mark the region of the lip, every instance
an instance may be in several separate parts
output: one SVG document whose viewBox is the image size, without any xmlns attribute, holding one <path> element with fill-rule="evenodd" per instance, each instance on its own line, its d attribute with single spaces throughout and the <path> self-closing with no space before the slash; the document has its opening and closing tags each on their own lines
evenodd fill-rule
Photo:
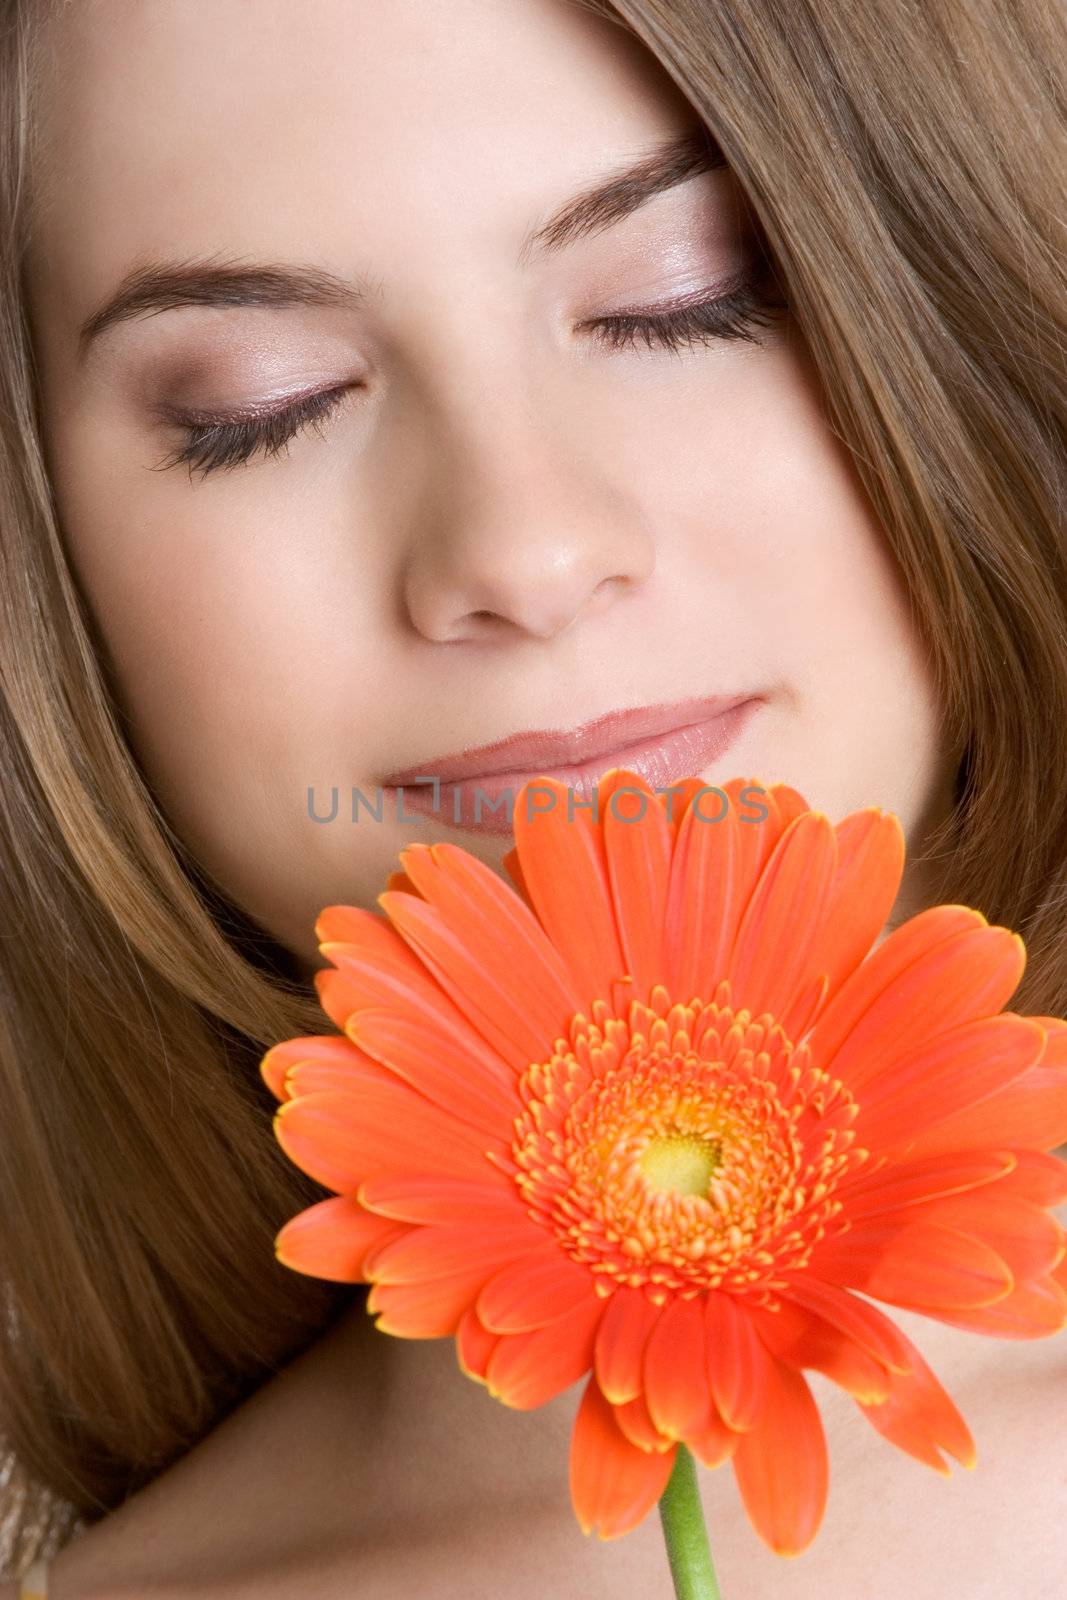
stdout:
<svg viewBox="0 0 1067 1600">
<path fill-rule="evenodd" d="M 421 814 L 466 831 L 509 835 L 513 830 L 502 800 L 510 789 L 512 808 L 519 788 L 534 777 L 551 777 L 572 787 L 578 800 L 591 800 L 597 781 L 609 770 L 620 766 L 638 774 L 654 789 L 663 789 L 682 778 L 694 775 L 726 752 L 763 697 L 757 694 L 739 694 L 704 697 L 611 712 L 571 730 L 532 730 L 486 745 L 437 757 L 388 776 L 382 787 L 394 789 L 406 815 Z M 475 795 L 481 795 L 480 816 L 475 813 Z M 436 777 L 437 785 L 424 781 Z"/>
</svg>

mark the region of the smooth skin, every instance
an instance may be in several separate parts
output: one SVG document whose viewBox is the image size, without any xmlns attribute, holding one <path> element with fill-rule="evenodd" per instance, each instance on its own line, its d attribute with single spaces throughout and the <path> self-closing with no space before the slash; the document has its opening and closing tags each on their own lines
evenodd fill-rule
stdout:
<svg viewBox="0 0 1067 1600">
<path fill-rule="evenodd" d="M 949 805 L 956 753 L 944 749 L 931 677 L 898 574 L 847 453 L 831 429 L 803 340 L 782 318 L 749 341 L 613 350 L 592 338 L 589 320 L 723 283 L 748 263 L 751 241 L 729 170 L 694 175 L 608 230 L 553 253 L 522 254 L 523 241 L 573 195 L 695 124 L 663 71 L 622 33 L 563 0 L 254 0 L 168 0 L 78 0 L 51 21 L 30 280 L 47 456 L 68 552 L 106 653 L 137 758 L 175 827 L 231 896 L 293 953 L 306 976 L 321 965 L 312 924 L 326 903 L 372 905 L 405 842 L 450 837 L 495 866 L 509 843 L 422 822 L 312 822 L 307 787 L 374 790 L 390 771 L 529 728 L 574 726 L 615 708 L 720 692 L 758 691 L 765 701 L 708 783 L 743 773 L 792 784 L 835 819 L 872 803 L 897 812 L 912 854 Z M 656 1516 L 621 1542 L 582 1538 L 568 1501 L 565 1462 L 577 1388 L 533 1413 L 511 1413 L 458 1371 L 451 1341 L 407 1341 L 376 1334 L 357 1297 L 351 1313 L 151 1486 L 64 1551 L 53 1565 L 52 1600 L 409 1596 L 503 1600 L 667 1594 L 667 1570 Z M 998 1598 L 1017 1558 L 1035 1563 L 1029 1595 L 1052 1594 L 1040 1533 L 1054 1524 L 1054 1483 L 1035 1463 L 1061 1461 L 1061 1439 L 1037 1388 L 1064 1365 L 1054 1340 L 1012 1350 L 901 1314 L 974 1426 L 983 1466 L 945 1485 L 874 1435 L 847 1398 L 816 1378 L 830 1437 L 833 1487 L 824 1529 L 807 1555 L 787 1563 L 762 1548 L 742 1513 L 729 1469 L 702 1476 L 716 1560 L 729 1597 Z M 310 265 L 364 286 L 361 305 L 176 307 L 110 325 L 79 358 L 78 333 L 136 266 L 205 260 Z M 345 392 L 339 409 L 280 453 L 206 474 L 160 464 L 187 439 L 173 413 L 220 415 L 327 388 Z M 925 899 L 909 872 L 895 916 Z"/>
<path fill-rule="evenodd" d="M 949 772 L 927 669 L 892 562 L 849 460 L 828 425 L 801 341 L 780 319 L 761 346 L 734 339 L 681 351 L 606 348 L 578 323 L 719 284 L 747 262 L 735 185 L 727 169 L 681 183 L 608 232 L 518 264 L 522 240 L 571 195 L 694 125 L 692 113 L 649 58 L 620 31 L 559 0 L 418 0 L 212 1 L 208 37 L 202 0 L 96 0 L 61 12 L 45 106 L 41 218 L 29 269 L 48 458 L 69 553 L 109 654 L 137 756 L 176 829 L 232 897 L 312 967 L 320 964 L 312 925 L 325 903 L 373 904 L 404 843 L 450 836 L 496 865 L 508 843 L 395 814 L 318 824 L 308 816 L 308 785 L 326 816 L 332 786 L 373 796 L 388 773 L 525 729 L 579 725 L 612 709 L 717 693 L 760 692 L 767 700 L 707 782 L 742 773 L 792 784 L 835 819 L 865 804 L 893 808 L 913 842 L 944 802 Z M 78 361 L 78 330 L 137 264 L 206 258 L 313 265 L 368 284 L 362 308 L 180 307 L 111 326 Z M 281 454 L 191 477 L 186 465 L 155 470 L 185 438 L 156 408 L 215 414 L 349 384 L 341 409 Z"/>
</svg>

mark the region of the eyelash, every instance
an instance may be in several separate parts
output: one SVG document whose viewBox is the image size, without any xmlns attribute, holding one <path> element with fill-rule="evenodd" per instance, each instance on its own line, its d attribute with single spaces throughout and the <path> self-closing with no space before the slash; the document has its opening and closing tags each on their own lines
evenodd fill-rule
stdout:
<svg viewBox="0 0 1067 1600">
<path fill-rule="evenodd" d="M 656 313 L 619 313 L 578 324 L 591 332 L 594 340 L 615 351 L 634 348 L 641 339 L 650 351 L 656 347 L 674 353 L 691 346 L 712 344 L 723 339 L 742 339 L 759 344 L 755 329 L 772 323 L 785 308 L 785 301 L 766 293 L 753 275 L 713 298 L 682 303 Z M 208 473 L 246 463 L 261 448 L 267 457 L 277 456 L 306 427 L 319 428 L 342 402 L 347 389 L 335 389 L 316 393 L 286 408 L 251 419 L 234 418 L 195 424 L 175 418 L 185 430 L 186 443 L 159 465 L 156 471 L 187 463 L 191 474 L 198 469 L 203 479 Z"/>
<path fill-rule="evenodd" d="M 785 308 L 784 302 L 763 288 L 755 276 L 750 276 L 712 299 L 693 299 L 657 313 L 622 313 L 594 319 L 579 326 L 589 329 L 595 339 L 615 350 L 635 347 L 638 339 L 643 339 L 648 349 L 664 348 L 672 352 L 697 344 L 711 344 L 724 339 L 744 339 L 758 344 L 754 328 L 769 325 Z"/>
</svg>

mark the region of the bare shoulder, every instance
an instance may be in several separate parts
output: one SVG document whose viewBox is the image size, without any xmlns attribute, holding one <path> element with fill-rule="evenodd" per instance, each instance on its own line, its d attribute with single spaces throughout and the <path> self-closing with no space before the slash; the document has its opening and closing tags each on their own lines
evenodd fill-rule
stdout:
<svg viewBox="0 0 1067 1600">
<path fill-rule="evenodd" d="M 450 1392 L 442 1388 L 416 1410 L 412 1432 L 384 1454 L 359 1442 L 380 1438 L 379 1397 L 390 1388 L 374 1365 L 391 1342 L 368 1325 L 367 1334 L 325 1335 L 159 1479 L 63 1550 L 52 1565 L 52 1600 L 286 1600 L 305 1591 L 326 1600 L 378 1600 L 415 1593 L 433 1600 L 529 1600 L 545 1595 L 600 1600 L 619 1592 L 666 1596 L 669 1586 L 658 1519 L 654 1514 L 625 1539 L 603 1542 L 582 1536 L 567 1502 L 565 1449 L 580 1385 L 538 1411 L 508 1413 L 456 1370 L 453 1380 L 471 1409 L 449 1412 Z M 1033 1341 L 986 1339 L 899 1309 L 893 1314 L 956 1402 L 977 1441 L 978 1467 L 941 1477 L 877 1435 L 851 1398 L 816 1372 L 810 1381 L 824 1421 L 830 1461 L 830 1493 L 823 1525 L 809 1550 L 788 1561 L 763 1547 L 745 1517 L 731 1468 L 701 1472 L 701 1488 L 723 1593 L 735 1600 L 821 1600 L 837 1594 L 869 1600 L 1004 1600 L 1063 1600 L 1067 1593 L 1067 1455 L 1062 1397 L 1067 1388 L 1067 1333 Z M 549 1450 L 551 1490 L 539 1519 L 508 1502 L 486 1539 L 484 1508 L 470 1502 L 474 1468 L 498 1433 L 502 1461 L 559 1438 L 559 1471 Z M 412 1349 L 404 1381 L 418 1385 L 428 1367 L 453 1373 L 454 1358 L 431 1347 Z M 447 1513 L 416 1531 L 415 1508 L 432 1500 L 438 1485 Z"/>
<path fill-rule="evenodd" d="M 428 1536 L 413 1536 L 407 1515 L 396 1515 L 392 1536 L 377 1527 L 364 1543 L 356 1521 L 361 1487 L 333 1473 L 314 1442 L 302 1462 L 290 1412 L 271 1402 L 258 1419 L 245 1417 L 227 1448 L 195 1461 L 196 1453 L 65 1552 L 54 1566 L 53 1600 L 290 1600 L 295 1593 L 313 1592 L 324 1600 L 377 1600 L 414 1593 L 438 1600 L 532 1600 L 545 1594 L 601 1600 L 619 1592 L 666 1596 L 670 1588 L 657 1516 L 650 1514 L 632 1535 L 607 1543 L 583 1537 L 565 1502 L 566 1471 L 561 1456 L 559 1504 L 542 1520 L 518 1514 L 498 1518 L 489 1541 L 483 1524 L 464 1517 Z M 1062 1600 L 1067 1593 L 1067 1476 L 1061 1396 L 1067 1386 L 1067 1336 L 1021 1342 L 977 1338 L 911 1313 L 896 1316 L 958 1404 L 976 1439 L 980 1462 L 972 1472 L 955 1465 L 944 1479 L 880 1438 L 847 1395 L 816 1373 L 810 1378 L 825 1424 L 830 1461 L 830 1493 L 824 1523 L 811 1547 L 789 1561 L 763 1547 L 747 1521 L 730 1467 L 701 1472 L 702 1495 L 723 1592 L 735 1600 L 821 1600 L 840 1593 L 868 1600 L 1004 1600 Z M 438 1472 L 462 1480 L 464 1466 L 444 1448 L 438 1458 Z M 505 1418 L 520 1441 L 538 1414 L 515 1413 Z M 574 1410 L 576 1390 L 551 1405 Z M 398 1508 L 404 1497 L 403 1481 L 393 1475 Z"/>
<path fill-rule="evenodd" d="M 354 1426 L 358 1427 L 366 1376 L 345 1366 L 363 1358 L 360 1339 L 340 1341 L 332 1327 L 268 1381 L 180 1459 L 117 1509 L 74 1538 L 52 1561 L 49 1571 L 49 1600 L 222 1600 L 289 1600 L 319 1560 L 330 1557 L 333 1532 L 322 1510 L 340 1502 L 328 1453 L 320 1448 L 324 1410 L 343 1388 Z M 316 1529 L 317 1552 L 301 1547 L 305 1528 Z"/>
</svg>

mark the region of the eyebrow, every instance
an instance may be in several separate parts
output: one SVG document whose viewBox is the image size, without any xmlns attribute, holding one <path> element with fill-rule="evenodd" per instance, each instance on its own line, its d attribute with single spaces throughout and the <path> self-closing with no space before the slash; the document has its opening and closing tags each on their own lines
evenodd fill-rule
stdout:
<svg viewBox="0 0 1067 1600">
<path fill-rule="evenodd" d="M 114 293 L 80 326 L 78 337 L 79 362 L 105 331 L 138 316 L 189 306 L 280 308 L 340 306 L 353 309 L 363 304 L 368 294 L 365 279 L 344 277 L 307 264 L 248 264 L 209 258 L 182 262 L 147 263 L 129 270 Z M 518 258 L 521 267 L 536 253 L 556 253 L 579 239 L 605 232 L 656 196 L 698 174 L 726 167 L 725 157 L 709 130 L 703 126 L 661 143 L 637 161 L 573 196 L 522 241 Z"/>
<path fill-rule="evenodd" d="M 660 144 L 637 162 L 571 198 L 532 234 L 525 238 L 518 257 L 522 265 L 535 250 L 556 252 L 578 239 L 600 233 L 616 224 L 658 195 L 695 175 L 726 167 L 725 155 L 707 128 L 701 127 Z"/>
</svg>

